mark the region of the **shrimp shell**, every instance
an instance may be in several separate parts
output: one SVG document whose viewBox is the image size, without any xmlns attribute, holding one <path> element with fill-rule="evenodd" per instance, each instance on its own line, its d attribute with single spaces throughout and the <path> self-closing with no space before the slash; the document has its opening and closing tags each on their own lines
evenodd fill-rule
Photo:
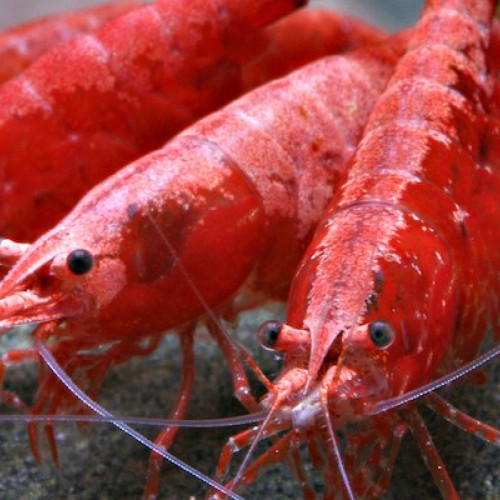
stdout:
<svg viewBox="0 0 500 500">
<path fill-rule="evenodd" d="M 280 0 L 269 5 L 269 0 L 259 0 L 250 4 L 237 0 L 226 0 L 227 8 L 220 10 L 214 2 L 203 0 L 187 0 L 181 3 L 169 0 L 159 0 L 113 19 L 96 31 L 79 36 L 50 50 L 20 75 L 0 86 L 0 137 L 2 192 L 0 208 L 0 229 L 2 236 L 30 242 L 59 221 L 86 191 L 125 164 L 159 146 L 190 123 L 241 94 L 245 89 L 241 67 L 266 50 L 268 42 L 262 28 L 297 8 L 304 0 Z M 200 26 L 187 37 L 185 31 Z"/>
<path fill-rule="evenodd" d="M 285 354 L 284 367 L 262 404 L 270 413 L 258 432 L 252 430 L 234 437 L 222 454 L 219 470 L 222 474 L 233 449 L 250 444 L 290 425 L 292 430 L 267 452 L 248 465 L 249 454 L 235 477 L 235 484 L 254 481 L 261 467 L 289 455 L 303 439 L 309 445 L 312 458 L 325 480 L 327 498 L 379 497 L 387 487 L 401 438 L 411 428 L 445 499 L 458 497 L 412 403 L 402 407 L 402 418 L 392 407 L 383 414 L 381 401 L 402 395 L 473 359 L 486 335 L 488 318 L 498 340 L 498 269 L 500 257 L 496 244 L 500 182 L 498 155 L 500 129 L 496 99 L 498 52 L 489 50 L 494 2 L 430 0 L 388 87 L 375 106 L 348 170 L 347 180 L 331 202 L 296 273 L 289 296 L 287 322 L 278 332 L 273 324 L 273 345 Z M 336 433 L 339 429 L 345 437 L 345 468 L 340 461 Z M 499 430 L 486 433 L 491 443 L 498 443 Z M 314 496 L 304 487 L 306 499 Z M 381 411 L 370 411 L 372 404 Z"/>
<path fill-rule="evenodd" d="M 300 238 L 305 239 L 310 232 L 311 224 L 313 224 L 313 220 L 309 217 L 303 222 L 304 226 L 301 230 Z M 345 132 L 346 138 L 348 138 L 347 143 L 352 140 L 356 140 L 355 139 L 359 132 L 350 131 L 348 126 Z M 358 118 L 356 118 L 358 111 L 362 114 L 367 112 L 360 107 L 360 109 L 355 111 L 351 118 L 353 122 L 357 122 Z M 368 88 L 368 95 L 375 91 L 369 88 L 369 85 L 365 85 L 363 82 L 360 86 Z M 319 214 L 321 210 L 321 206 L 318 207 L 314 207 L 312 211 L 317 213 L 316 218 Z M 202 130 L 203 125 L 198 125 L 198 130 Z M 318 187 L 319 191 L 325 191 L 325 188 Z M 105 188 L 100 189 L 102 194 Z M 116 178 L 121 178 L 119 174 Z M 358 127 L 359 123 L 355 125 Z M 363 100 L 363 106 L 365 103 Z M 332 160 L 335 162 L 335 158 Z M 95 197 L 99 199 L 99 196 Z M 87 196 L 87 202 L 89 199 Z M 321 148 L 321 145 L 318 146 Z"/>
<path fill-rule="evenodd" d="M 91 32 L 99 28 L 102 24 L 115 17 L 140 6 L 140 2 L 124 2 L 122 3 L 113 3 L 95 7 L 80 11 L 50 16 L 18 26 L 6 30 L 0 34 L 0 84 L 17 75 L 31 64 L 43 54 L 58 44 L 69 40 L 80 34 Z"/>
</svg>

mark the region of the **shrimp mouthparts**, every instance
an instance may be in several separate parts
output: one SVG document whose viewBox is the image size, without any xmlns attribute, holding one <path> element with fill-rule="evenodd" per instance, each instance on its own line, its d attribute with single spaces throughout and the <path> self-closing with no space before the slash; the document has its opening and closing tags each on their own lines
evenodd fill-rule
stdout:
<svg viewBox="0 0 500 500">
<path fill-rule="evenodd" d="M 0 328 L 9 328 L 16 325 L 38 322 L 46 322 L 76 315 L 80 312 L 82 306 L 76 299 L 70 296 L 61 294 L 50 294 L 45 296 L 39 295 L 31 290 L 16 292 L 0 300 Z"/>
</svg>

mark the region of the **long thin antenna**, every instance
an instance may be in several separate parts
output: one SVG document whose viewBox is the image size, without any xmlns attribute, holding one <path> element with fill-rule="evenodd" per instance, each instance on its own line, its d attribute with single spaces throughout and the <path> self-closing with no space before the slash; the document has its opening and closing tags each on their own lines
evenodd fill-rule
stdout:
<svg viewBox="0 0 500 500">
<path fill-rule="evenodd" d="M 109 417 L 98 415 L 64 415 L 60 414 L 48 415 L 22 414 L 0 414 L 0 422 L 26 422 L 45 423 L 68 422 L 94 423 L 113 424 L 117 422 L 125 423 L 130 425 L 153 426 L 163 427 L 168 426 L 174 426 L 184 428 L 223 428 L 234 426 L 246 425 L 261 422 L 265 417 L 265 412 L 260 413 L 213 419 L 188 419 L 184 420 L 141 417 L 115 415 L 114 417 Z"/>
<path fill-rule="evenodd" d="M 240 354 L 247 363 L 255 372 L 257 376 L 268 389 L 270 385 L 268 380 L 267 382 L 263 373 L 256 364 L 251 361 L 250 354 L 233 338 L 228 333 L 216 314 L 208 304 L 199 290 L 180 258 L 175 248 L 163 232 L 151 213 L 147 212 L 146 215 L 158 233 L 162 241 L 170 253 L 175 263 L 178 267 L 186 282 L 202 306 L 207 316 Z"/>
<path fill-rule="evenodd" d="M 356 500 L 346 469 L 340 450 L 340 447 L 333 427 L 330 413 L 328 409 L 328 399 L 327 388 L 323 385 L 321 389 L 321 404 L 323 413 L 326 421 L 328 434 L 333 448 L 333 456 L 343 483 L 344 488 L 349 500 Z"/>
<path fill-rule="evenodd" d="M 112 424 L 151 450 L 154 451 L 170 462 L 194 477 L 224 494 L 234 500 L 244 500 L 242 497 L 232 492 L 221 484 L 202 473 L 176 457 L 163 448 L 158 446 L 134 429 L 122 421 L 115 420 L 113 415 L 82 391 L 65 372 L 52 354 L 39 337 L 34 340 L 38 351 L 48 366 L 61 382 L 83 403 L 93 411 L 101 416 L 113 419 Z"/>
<path fill-rule="evenodd" d="M 366 414 L 371 415 L 376 415 L 406 404 L 440 388 L 462 377 L 500 355 L 500 345 L 479 356 L 474 360 L 462 366 L 456 370 L 446 375 L 405 394 L 376 403 L 372 407 L 367 409 Z"/>
<path fill-rule="evenodd" d="M 217 316 L 207 303 L 182 262 L 177 252 L 170 241 L 165 235 L 156 221 L 148 211 L 146 215 L 158 233 L 162 241 L 170 253 L 176 265 L 199 302 L 201 304 L 207 315 L 217 326 L 221 331 L 225 331 L 223 326 Z"/>
</svg>

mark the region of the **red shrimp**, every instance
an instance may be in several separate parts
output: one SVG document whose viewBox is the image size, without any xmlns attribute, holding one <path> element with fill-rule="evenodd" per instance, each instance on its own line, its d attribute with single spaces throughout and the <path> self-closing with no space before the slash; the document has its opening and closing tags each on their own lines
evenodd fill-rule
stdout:
<svg viewBox="0 0 500 500">
<path fill-rule="evenodd" d="M 322 474 L 325 485 L 324 498 L 379 498 L 387 489 L 402 437 L 410 429 L 443 498 L 450 500 L 459 497 L 413 400 L 418 399 L 454 424 L 497 445 L 500 440 L 500 432 L 460 412 L 431 390 L 477 366 L 474 361 L 489 326 L 498 340 L 498 305 L 500 257 L 498 238 L 500 215 L 500 124 L 498 110 L 498 45 L 489 51 L 492 19 L 496 3 L 488 0 L 430 0 L 389 85 L 374 108 L 358 148 L 348 168 L 348 176 L 319 225 L 291 284 L 286 323 L 268 322 L 259 330 L 264 344 L 285 354 L 282 370 L 261 405 L 268 412 L 264 424 L 233 437 L 223 450 L 217 472 L 223 475 L 235 450 L 251 445 L 229 488 L 252 482 L 262 467 L 289 456 L 297 458 L 299 444 L 307 444 L 314 467 Z M 279 433 L 278 441 L 252 463 L 252 454 L 258 441 Z M 315 494 L 303 475 L 305 498 L 313 498 Z"/>
<path fill-rule="evenodd" d="M 246 89 L 254 84 L 251 79 L 263 81 L 300 64 L 306 60 L 325 53 L 346 50 L 354 45 L 358 45 L 381 38 L 381 32 L 364 26 L 345 17 L 323 12 L 302 12 L 269 28 L 263 33 L 268 47 L 267 51 L 258 62 L 256 66 L 261 66 L 266 71 L 256 71 L 254 65 L 244 69 L 243 81 Z M 299 24 L 305 34 L 309 33 L 309 36 L 304 35 L 303 42 L 299 48 L 291 37 Z M 287 63 L 281 67 L 272 67 L 266 61 L 269 56 L 273 61 L 277 54 L 282 54 L 282 62 Z M 320 30 L 319 37 L 316 30 L 319 26 Z M 312 38 L 312 33 L 316 33 L 316 38 Z M 349 34 L 345 31 L 349 29 Z M 3 247 L 5 251 L 5 241 Z"/>
<path fill-rule="evenodd" d="M 125 2 L 121 3 L 114 3 L 86 9 L 79 12 L 73 12 L 53 15 L 12 28 L 0 33 L 0 84 L 17 75 L 31 64 L 43 54 L 56 45 L 69 40 L 80 34 L 94 31 L 107 21 L 141 5 L 141 2 Z"/>
<path fill-rule="evenodd" d="M 295 267 L 332 192 L 342 176 L 346 164 L 357 143 L 371 107 L 383 89 L 402 50 L 403 40 L 397 40 L 362 50 L 346 57 L 336 56 L 319 61 L 255 91 L 183 132 L 161 149 L 129 165 L 91 190 L 63 221 L 31 245 L 19 245 L 5 239 L 0 247 L 17 249 L 22 255 L 0 285 L 0 329 L 33 322 L 42 323 L 33 334 L 41 342 L 52 339 L 51 350 L 56 359 L 94 398 L 109 367 L 153 350 L 164 330 L 181 325 L 180 335 L 185 357 L 180 395 L 171 414 L 178 418 L 185 412 L 192 386 L 192 323 L 209 308 L 217 314 L 230 315 L 270 298 L 284 298 Z M 237 396 L 250 411 L 259 409 L 249 392 L 247 379 L 236 350 L 213 315 L 206 320 L 210 331 L 229 363 Z M 46 367 L 41 365 L 39 390 L 32 411 L 52 413 L 73 403 L 71 395 L 62 389 Z M 7 365 L 35 358 L 35 350 L 7 352 L 0 366 L 0 376 Z M 158 460 L 153 458 L 148 494 L 156 490 Z M 16 395 L 4 391 L 2 395 L 12 407 L 25 408 Z M 170 428 L 160 436 L 160 444 L 169 445 L 175 431 Z M 55 455 L 54 435 L 48 434 Z M 36 434 L 31 433 L 36 453 Z"/>
<path fill-rule="evenodd" d="M 5 237 L 31 241 L 45 232 L 63 217 L 88 189 L 131 160 L 163 144 L 169 137 L 208 112 L 236 97 L 243 91 L 242 66 L 266 50 L 266 39 L 261 28 L 303 4 L 305 0 L 188 0 L 184 1 L 161 0 L 114 19 L 92 34 L 83 35 L 50 51 L 17 78 L 6 83 L 0 89 L 0 137 L 2 193 L 0 208 L 0 233 Z"/>
<path fill-rule="evenodd" d="M 366 45 L 373 44 L 387 37 L 386 33 L 349 16 L 343 15 L 327 10 L 302 10 L 267 28 L 266 33 L 269 38 L 268 47 L 263 56 L 248 63 L 243 69 L 243 78 L 246 91 L 277 77 L 285 75 L 297 68 L 314 60 L 328 55 L 346 52 Z"/>
<path fill-rule="evenodd" d="M 213 1 L 191 0 L 181 8 L 179 3 L 163 0 L 153 5 L 136 10 L 106 25 L 93 35 L 82 36 L 67 44 L 58 47 L 42 58 L 19 78 L 0 87 L 0 149 L 3 159 L 0 168 L 3 187 L 0 209 L 0 235 L 31 242 L 58 222 L 90 188 L 128 162 L 160 145 L 188 124 L 249 89 L 317 57 L 381 38 L 382 33 L 343 17 L 322 12 L 316 13 L 304 12 L 265 30 L 247 26 L 272 21 L 272 17 L 251 20 L 252 12 L 240 12 L 235 7 L 247 4 L 241 0 L 230 0 L 227 17 L 215 18 Z M 202 22 L 207 17 L 207 31 L 192 39 L 183 35 L 190 23 Z M 296 50 L 296 28 L 299 23 L 306 35 L 300 51 Z M 275 11 L 281 4 L 283 13 L 292 8 L 292 0 L 281 0 L 275 4 Z M 251 5 L 266 7 L 266 0 L 259 0 Z M 278 54 L 282 65 L 271 64 Z M 203 57 L 198 53 L 202 44 Z"/>
</svg>

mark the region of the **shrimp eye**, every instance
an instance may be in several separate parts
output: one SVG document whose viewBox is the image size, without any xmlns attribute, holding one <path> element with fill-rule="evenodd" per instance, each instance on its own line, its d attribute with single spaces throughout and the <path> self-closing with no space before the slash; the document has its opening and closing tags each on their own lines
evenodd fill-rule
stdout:
<svg viewBox="0 0 500 500">
<path fill-rule="evenodd" d="M 93 257 L 91 253 L 87 250 L 83 249 L 77 249 L 68 254 L 67 259 L 67 264 L 69 269 L 73 274 L 78 275 L 82 275 L 90 271 L 93 265 Z"/>
<path fill-rule="evenodd" d="M 267 349 L 273 350 L 275 345 L 277 341 L 282 328 L 282 323 L 275 320 L 271 320 L 266 322 L 261 325 L 258 331 L 259 340 L 262 346 Z"/>
<path fill-rule="evenodd" d="M 391 325 L 385 321 L 375 321 L 370 323 L 368 327 L 368 331 L 371 339 L 375 345 L 379 348 L 384 348 L 389 346 L 392 342 L 394 338 L 395 334 L 393 329 Z"/>
</svg>

